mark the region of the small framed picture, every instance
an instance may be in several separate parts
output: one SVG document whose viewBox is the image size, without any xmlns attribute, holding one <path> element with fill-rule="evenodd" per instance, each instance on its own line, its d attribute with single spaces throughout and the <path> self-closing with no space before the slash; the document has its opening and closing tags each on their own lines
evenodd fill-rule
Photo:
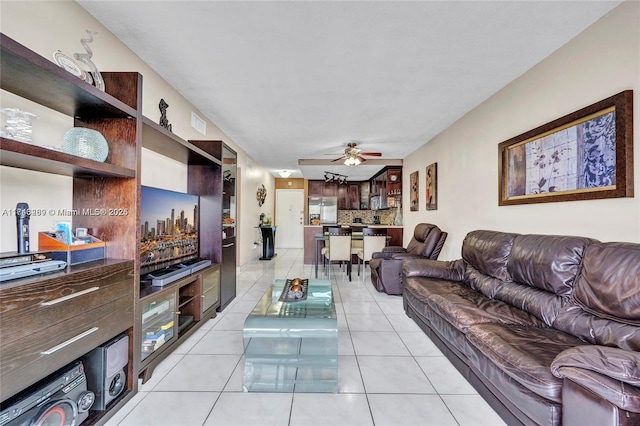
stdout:
<svg viewBox="0 0 640 426">
<path fill-rule="evenodd" d="M 426 167 L 426 189 L 425 193 L 426 197 L 426 210 L 437 210 L 437 163 L 434 163 Z"/>
</svg>

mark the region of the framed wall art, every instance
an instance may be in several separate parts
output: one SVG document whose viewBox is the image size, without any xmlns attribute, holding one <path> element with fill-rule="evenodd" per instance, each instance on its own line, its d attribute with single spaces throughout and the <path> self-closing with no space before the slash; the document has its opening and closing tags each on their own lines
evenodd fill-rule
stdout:
<svg viewBox="0 0 640 426">
<path fill-rule="evenodd" d="M 410 211 L 419 211 L 419 198 L 418 194 L 419 182 L 419 177 L 418 170 L 410 174 Z"/>
<path fill-rule="evenodd" d="M 426 197 L 426 210 L 437 210 L 437 163 L 434 163 L 426 167 L 426 189 L 425 193 Z"/>
<path fill-rule="evenodd" d="M 633 155 L 632 90 L 627 90 L 499 144 L 499 206 L 506 205 L 626 197 L 633 197 Z"/>
</svg>

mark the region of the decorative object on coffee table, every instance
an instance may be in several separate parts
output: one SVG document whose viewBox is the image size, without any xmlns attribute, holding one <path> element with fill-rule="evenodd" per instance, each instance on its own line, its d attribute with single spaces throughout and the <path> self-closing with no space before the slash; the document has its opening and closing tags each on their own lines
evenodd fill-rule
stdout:
<svg viewBox="0 0 640 426">
<path fill-rule="evenodd" d="M 536 128 L 499 144 L 499 205 L 506 205 L 626 197 L 633 197 L 633 91 L 627 90 Z"/>
<path fill-rule="evenodd" d="M 290 303 L 303 301 L 307 299 L 308 283 L 308 279 L 295 278 L 293 279 L 286 279 L 285 285 L 281 294 L 278 301 Z"/>
</svg>

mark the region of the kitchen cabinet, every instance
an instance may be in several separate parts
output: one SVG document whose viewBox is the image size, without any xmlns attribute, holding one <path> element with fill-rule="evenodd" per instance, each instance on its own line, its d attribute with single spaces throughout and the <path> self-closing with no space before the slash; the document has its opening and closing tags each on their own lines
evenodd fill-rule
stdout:
<svg viewBox="0 0 640 426">
<path fill-rule="evenodd" d="M 386 167 L 370 180 L 370 210 L 379 210 L 397 207 L 400 205 L 402 197 L 402 167 Z"/>
</svg>

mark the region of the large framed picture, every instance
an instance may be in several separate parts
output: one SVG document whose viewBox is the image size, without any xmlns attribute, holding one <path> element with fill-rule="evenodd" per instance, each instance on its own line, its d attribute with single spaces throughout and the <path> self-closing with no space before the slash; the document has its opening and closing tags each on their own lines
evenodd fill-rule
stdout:
<svg viewBox="0 0 640 426">
<path fill-rule="evenodd" d="M 633 124 L 632 91 L 628 90 L 596 103 L 499 144 L 499 206 L 508 205 L 624 197 L 633 197 Z"/>
<path fill-rule="evenodd" d="M 437 210 L 437 163 L 433 163 L 426 167 L 426 189 L 425 193 L 426 197 L 426 210 Z"/>
<path fill-rule="evenodd" d="M 419 189 L 419 177 L 418 170 L 410 174 L 410 211 L 419 211 L 419 197 L 418 193 Z"/>
</svg>

